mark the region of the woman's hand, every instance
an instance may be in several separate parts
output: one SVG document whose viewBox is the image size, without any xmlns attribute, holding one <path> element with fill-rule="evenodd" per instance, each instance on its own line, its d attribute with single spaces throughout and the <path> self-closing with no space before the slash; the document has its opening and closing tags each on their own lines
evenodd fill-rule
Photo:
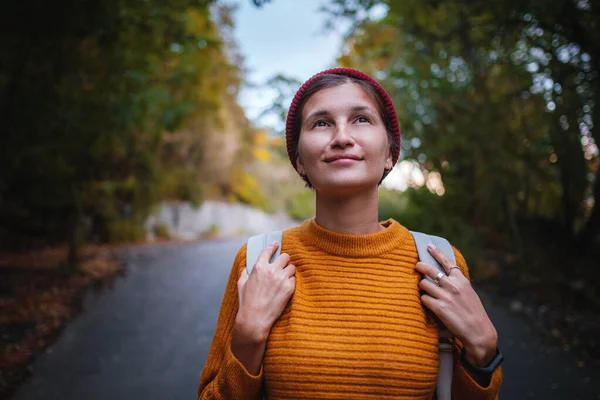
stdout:
<svg viewBox="0 0 600 400">
<path fill-rule="evenodd" d="M 282 253 L 273 263 L 268 262 L 278 247 L 278 243 L 274 242 L 265 248 L 260 255 L 250 275 L 244 269 L 238 282 L 239 309 L 236 318 L 236 325 L 240 333 L 257 342 L 266 340 L 273 325 L 280 316 L 295 290 L 295 265 L 288 264 L 290 260 L 289 254 Z"/>
<path fill-rule="evenodd" d="M 439 280 L 439 285 L 427 279 L 422 279 L 419 284 L 420 289 L 427 292 L 421 296 L 423 304 L 435 314 L 453 334 L 457 338 L 464 344 L 467 360 L 473 365 L 482 367 L 488 365 L 495 357 L 498 340 L 497 332 L 486 312 L 478 296 L 468 280 L 457 266 L 440 250 L 430 244 L 429 251 L 443 267 L 446 273 Z M 434 280 L 440 271 L 437 267 L 419 261 L 416 265 L 416 270 Z"/>
</svg>

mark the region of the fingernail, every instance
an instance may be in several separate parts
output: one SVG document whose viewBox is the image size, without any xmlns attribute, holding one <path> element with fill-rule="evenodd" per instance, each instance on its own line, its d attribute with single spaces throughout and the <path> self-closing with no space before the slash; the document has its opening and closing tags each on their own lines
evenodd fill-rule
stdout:
<svg viewBox="0 0 600 400">
<path fill-rule="evenodd" d="M 428 243 L 428 249 L 431 250 L 435 250 L 437 248 L 434 244 L 430 243 L 429 245 Z"/>
<path fill-rule="evenodd" d="M 279 242 L 275 241 L 270 244 L 272 245 L 278 245 L 278 243 Z"/>
</svg>

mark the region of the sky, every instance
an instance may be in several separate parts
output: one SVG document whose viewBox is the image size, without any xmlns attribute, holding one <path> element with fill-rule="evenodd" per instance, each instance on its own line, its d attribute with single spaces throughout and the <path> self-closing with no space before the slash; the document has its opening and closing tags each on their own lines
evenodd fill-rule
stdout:
<svg viewBox="0 0 600 400">
<path fill-rule="evenodd" d="M 235 14 L 235 25 L 234 36 L 244 57 L 244 67 L 248 72 L 246 79 L 252 84 L 243 88 L 238 99 L 248 116 L 258 126 L 267 126 L 281 131 L 283 123 L 275 118 L 258 118 L 262 111 L 268 108 L 273 99 L 274 94 L 265 87 L 257 87 L 273 76 L 279 74 L 298 79 L 303 82 L 320 71 L 335 66 L 335 61 L 341 53 L 344 32 L 348 26 L 339 25 L 333 30 L 325 30 L 324 27 L 327 16 L 318 10 L 324 0 L 273 0 L 259 8 L 254 6 L 251 0 L 237 0 L 238 9 Z M 421 171 L 412 164 L 400 162 L 384 181 L 383 186 L 405 191 L 409 179 L 416 183 L 423 179 Z M 382 10 L 375 10 L 371 17 L 378 17 Z"/>
<path fill-rule="evenodd" d="M 245 58 L 245 67 L 249 72 L 247 78 L 251 83 L 260 85 L 274 75 L 281 74 L 304 81 L 316 73 L 333 66 L 340 52 L 343 38 L 342 26 L 333 31 L 325 32 L 324 25 L 327 16 L 318 10 L 323 0 L 273 0 L 259 8 L 254 6 L 251 0 L 237 0 L 238 8 L 235 18 L 235 37 Z M 239 99 L 249 118 L 256 122 L 271 126 L 278 123 L 272 119 L 256 120 L 260 113 L 269 106 L 274 94 L 265 88 L 247 88 L 242 91 Z"/>
</svg>

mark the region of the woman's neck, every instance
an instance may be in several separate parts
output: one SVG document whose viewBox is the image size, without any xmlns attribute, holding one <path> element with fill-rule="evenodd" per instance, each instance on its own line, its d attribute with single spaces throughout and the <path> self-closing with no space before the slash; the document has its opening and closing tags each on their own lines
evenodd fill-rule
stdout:
<svg viewBox="0 0 600 400">
<path fill-rule="evenodd" d="M 338 196 L 320 195 L 317 191 L 316 200 L 316 222 L 322 227 L 335 232 L 350 234 L 365 234 L 374 233 L 384 229 L 380 224 L 378 218 L 378 191 L 376 187 L 375 190 L 351 196 Z"/>
</svg>

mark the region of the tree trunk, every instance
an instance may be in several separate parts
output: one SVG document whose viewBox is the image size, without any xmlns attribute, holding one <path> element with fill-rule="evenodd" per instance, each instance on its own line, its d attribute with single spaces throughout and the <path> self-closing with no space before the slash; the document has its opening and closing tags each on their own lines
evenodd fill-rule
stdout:
<svg viewBox="0 0 600 400">
<path fill-rule="evenodd" d="M 74 211 L 70 222 L 68 243 L 69 247 L 68 252 L 68 271 L 71 273 L 76 272 L 77 264 L 79 257 L 79 218 L 76 211 Z"/>
<path fill-rule="evenodd" d="M 80 242 L 80 233 L 82 209 L 80 193 L 76 188 L 72 188 L 73 202 L 73 208 L 69 222 L 68 243 L 69 247 L 68 252 L 68 269 L 69 273 L 73 273 L 76 271 L 79 258 Z"/>
<path fill-rule="evenodd" d="M 516 216 L 511 206 L 510 201 L 510 197 L 505 190 L 505 194 L 503 198 L 505 200 L 503 201 L 510 231 L 514 242 L 515 249 L 517 253 L 517 264 L 521 266 L 523 265 L 525 261 L 524 259 L 523 242 L 521 233 L 518 225 Z"/>
<path fill-rule="evenodd" d="M 594 205 L 588 219 L 583 227 L 578 233 L 576 242 L 579 250 L 585 253 L 589 252 L 592 248 L 592 246 L 597 239 L 600 233 L 600 166 L 596 171 L 593 190 Z M 597 78 L 594 86 L 595 92 L 592 118 L 594 125 L 591 131 L 591 135 L 597 146 L 600 146 L 600 79 Z M 600 61 L 596 60 L 595 67 L 597 73 L 600 73 Z"/>
<path fill-rule="evenodd" d="M 594 185 L 593 195 L 595 202 L 589 217 L 584 226 L 579 232 L 577 236 L 577 245 L 579 250 L 586 253 L 592 250 L 592 246 L 597 239 L 600 232 L 600 168 L 596 173 Z"/>
</svg>

